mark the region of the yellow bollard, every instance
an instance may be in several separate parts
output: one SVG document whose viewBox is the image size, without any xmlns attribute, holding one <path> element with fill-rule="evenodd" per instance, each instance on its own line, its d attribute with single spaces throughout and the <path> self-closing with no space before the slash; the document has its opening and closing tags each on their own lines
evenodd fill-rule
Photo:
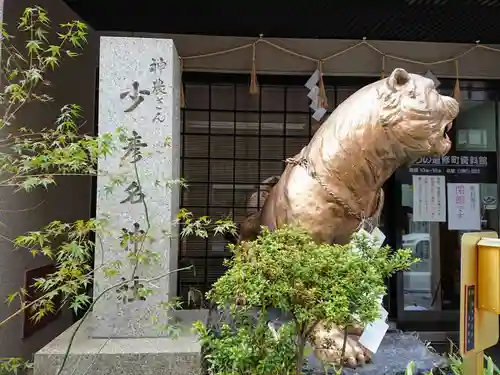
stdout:
<svg viewBox="0 0 500 375">
<path fill-rule="evenodd" d="M 461 242 L 461 287 L 460 310 L 460 353 L 463 359 L 464 375 L 482 375 L 484 371 L 484 350 L 497 344 L 499 337 L 500 287 L 500 241 L 496 232 L 477 232 L 463 234 Z"/>
</svg>

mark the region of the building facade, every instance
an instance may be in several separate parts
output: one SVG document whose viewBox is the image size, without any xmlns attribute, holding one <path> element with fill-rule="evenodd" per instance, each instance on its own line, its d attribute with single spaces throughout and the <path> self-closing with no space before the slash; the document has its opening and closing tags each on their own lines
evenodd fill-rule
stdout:
<svg viewBox="0 0 500 375">
<path fill-rule="evenodd" d="M 49 11 L 54 24 L 78 17 L 90 22 L 89 46 L 80 61 L 65 66 L 54 81 L 56 102 L 51 105 L 52 112 L 69 102 L 81 104 L 84 108 L 89 129 L 97 130 L 96 100 L 99 35 L 172 38 L 182 59 L 185 105 L 182 111 L 182 174 L 190 186 L 183 192 L 181 205 L 199 216 L 221 217 L 230 216 L 239 223 L 247 213 L 246 200 L 262 181 L 283 171 L 285 159 L 294 155 L 309 142 L 320 123 L 312 118 L 308 91 L 303 85 L 318 66 L 316 61 L 339 51 L 347 51 L 321 63 L 329 113 L 356 90 L 398 67 L 423 75 L 430 70 L 439 81 L 439 92 L 451 95 L 458 75 L 461 94 L 461 111 L 450 134 L 454 147 L 447 158 L 420 160 L 417 164 L 398 170 L 385 185 L 386 199 L 381 227 L 387 238 L 387 244 L 394 248 L 409 247 L 422 261 L 410 270 L 388 281 L 389 294 L 384 303 L 390 312 L 389 319 L 400 329 L 430 333 L 430 340 L 443 341 L 458 334 L 459 320 L 460 235 L 465 232 L 450 224 L 450 211 L 444 221 L 414 221 L 419 203 L 414 201 L 414 176 L 430 174 L 443 177 L 445 184 L 478 184 L 479 222 L 480 229 L 499 230 L 497 149 L 499 137 L 500 53 L 482 47 L 460 57 L 458 66 L 452 58 L 460 56 L 475 46 L 463 42 L 479 39 L 473 35 L 448 38 L 447 42 L 419 41 L 410 36 L 405 40 L 391 41 L 375 40 L 368 45 L 362 43 L 364 35 L 353 30 L 342 38 L 300 39 L 301 35 L 285 32 L 268 39 L 272 44 L 260 42 L 254 51 L 251 46 L 259 39 L 260 30 L 256 26 L 241 34 L 198 30 L 196 35 L 190 35 L 187 17 L 183 24 L 166 25 L 163 30 L 155 21 L 148 27 L 126 20 L 128 16 L 110 15 L 96 7 L 93 11 L 102 15 L 100 20 L 73 1 L 47 0 L 37 2 Z M 202 296 L 223 272 L 222 260 L 229 255 L 224 237 L 211 237 L 205 240 L 190 237 L 184 240 L 179 251 L 179 265 L 193 264 L 196 271 L 178 275 L 178 293 L 191 309 L 203 306 Z M 44 208 L 30 212 L 30 221 L 10 215 L 12 238 L 56 218 L 70 220 L 88 217 L 92 214 L 91 182 L 88 178 L 83 185 L 81 180 L 72 180 L 61 186 Z M 0 339 L 0 357 L 28 356 L 49 341 L 71 323 L 71 317 L 65 316 L 28 338 L 23 336 L 21 317 L 11 325 L 0 328 L 0 337 L 12 337 L 12 344 Z M 24 271 L 49 263 L 12 253 L 12 245 L 3 240 L 0 244 L 0 299 L 24 285 Z M 3 0 L 3 21 L 13 24 L 29 1 Z M 258 93 L 249 94 L 253 66 L 258 80 Z M 70 213 L 60 207 L 63 197 L 74 207 Z M 28 121 L 39 121 L 39 113 L 47 113 L 41 108 L 37 114 L 26 114 Z M 10 309 L 0 309 L 0 321 L 8 316 Z M 297 54 L 287 53 L 274 46 L 280 46 Z M 75 188 L 81 198 L 74 203 Z M 490 12 L 500 12 L 492 5 Z M 18 197 L 20 205 L 28 202 Z M 430 65 L 425 62 L 443 62 Z M 106 28 L 102 23 L 107 16 Z M 227 50 L 232 52 L 212 54 Z"/>
</svg>

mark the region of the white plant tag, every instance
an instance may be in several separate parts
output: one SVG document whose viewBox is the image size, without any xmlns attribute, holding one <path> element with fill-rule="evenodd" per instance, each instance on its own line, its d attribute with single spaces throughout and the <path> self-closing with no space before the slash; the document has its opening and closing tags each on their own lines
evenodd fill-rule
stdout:
<svg viewBox="0 0 500 375">
<path fill-rule="evenodd" d="M 279 335 L 273 322 L 269 321 L 268 323 L 268 327 L 270 330 L 273 336 L 276 341 L 279 340 Z"/>
<path fill-rule="evenodd" d="M 371 232 L 371 235 L 374 241 L 374 245 L 378 248 L 382 247 L 383 244 L 386 238 L 385 234 L 377 227 Z"/>
<path fill-rule="evenodd" d="M 380 319 L 384 321 L 384 323 L 387 319 L 388 315 L 388 313 L 382 305 L 380 305 Z"/>
<path fill-rule="evenodd" d="M 375 354 L 377 351 L 389 327 L 389 325 L 383 320 L 379 319 L 374 322 L 367 325 L 362 334 L 359 341 L 363 346 L 373 354 Z"/>
</svg>

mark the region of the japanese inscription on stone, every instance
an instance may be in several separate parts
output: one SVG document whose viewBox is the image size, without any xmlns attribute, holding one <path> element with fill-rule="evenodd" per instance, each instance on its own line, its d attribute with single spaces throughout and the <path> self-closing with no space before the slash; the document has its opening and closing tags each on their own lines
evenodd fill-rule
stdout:
<svg viewBox="0 0 500 375">
<path fill-rule="evenodd" d="M 162 56 L 157 58 L 153 58 L 150 67 L 150 71 L 154 76 L 153 86 L 152 91 L 155 98 L 156 104 L 156 112 L 153 118 L 153 123 L 157 122 L 162 123 L 165 121 L 166 117 L 164 111 L 164 97 L 166 94 L 164 81 L 160 78 L 163 70 L 166 68 L 166 64 Z"/>
<path fill-rule="evenodd" d="M 148 96 L 152 93 L 148 90 L 144 90 L 140 89 L 140 85 L 138 81 L 133 81 L 130 89 L 123 91 L 120 95 L 120 99 L 123 100 L 127 98 L 132 102 L 130 106 L 125 109 L 124 112 L 132 112 L 145 100 L 144 95 Z"/>
<path fill-rule="evenodd" d="M 97 179 L 97 217 L 106 216 L 109 223 L 108 231 L 96 245 L 96 265 L 103 263 L 115 264 L 119 274 L 107 272 L 101 268 L 95 269 L 94 297 L 113 285 L 120 284 L 95 304 L 92 314 L 93 318 L 89 328 L 91 337 L 160 337 L 166 334 L 158 330 L 156 321 L 166 313 L 160 303 L 175 297 L 177 289 L 177 276 L 170 271 L 177 269 L 178 237 L 163 234 L 175 219 L 179 204 L 179 195 L 158 186 L 157 180 L 166 177 L 175 181 L 180 178 L 180 162 L 179 147 L 166 150 L 165 139 L 172 139 L 172 144 L 180 145 L 180 110 L 179 106 L 180 82 L 180 71 L 179 58 L 173 41 L 168 39 L 101 37 L 99 68 L 99 132 L 103 134 L 116 132 L 118 126 L 125 131 L 127 139 L 121 139 L 123 149 L 99 160 L 100 168 L 111 173 L 99 175 Z M 119 180 L 125 183 L 117 185 L 113 176 L 116 172 L 125 178 Z M 144 281 L 161 276 L 153 285 Z M 117 188 L 110 194 L 109 185 Z"/>
</svg>

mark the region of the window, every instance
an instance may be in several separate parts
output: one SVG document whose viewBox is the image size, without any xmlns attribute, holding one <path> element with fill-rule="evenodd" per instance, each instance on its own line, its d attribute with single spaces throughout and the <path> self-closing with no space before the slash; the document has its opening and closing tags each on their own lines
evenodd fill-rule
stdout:
<svg viewBox="0 0 500 375">
<path fill-rule="evenodd" d="M 261 85 L 259 95 L 250 95 L 247 84 L 217 82 L 185 84 L 186 107 L 183 111 L 183 128 L 182 175 L 190 186 L 183 192 L 181 205 L 198 216 L 207 215 L 213 218 L 230 217 L 238 223 L 242 222 L 247 213 L 246 202 L 250 195 L 259 188 L 259 182 L 283 172 L 285 159 L 298 153 L 309 141 L 312 134 L 312 128 L 307 91 L 302 85 Z M 224 273 L 222 262 L 224 258 L 230 255 L 227 251 L 227 242 L 221 235 L 204 240 L 194 237 L 183 240 L 181 244 L 179 264 L 193 264 L 196 272 L 187 271 L 179 275 L 179 293 L 186 301 L 188 293 L 195 294 L 205 293 L 214 281 Z"/>
<path fill-rule="evenodd" d="M 460 113 L 453 126 L 451 136 L 453 147 L 444 163 L 444 157 L 437 166 L 437 175 L 444 176 L 445 189 L 446 222 L 428 222 L 416 221 L 415 214 L 417 202 L 414 201 L 415 186 L 412 185 L 413 177 L 404 170 L 398 171 L 401 189 L 402 207 L 402 246 L 413 250 L 414 255 L 422 260 L 403 276 L 404 310 L 458 310 L 460 297 L 460 240 L 462 234 L 469 231 L 488 230 L 498 230 L 496 153 L 497 145 L 495 101 L 487 101 L 492 95 L 485 91 L 469 91 L 463 93 L 466 100 L 462 100 Z M 464 212 L 456 200 L 458 196 L 457 189 L 468 189 L 479 197 L 473 207 L 474 212 Z M 457 225 L 457 216 L 461 217 L 462 223 Z"/>
</svg>

